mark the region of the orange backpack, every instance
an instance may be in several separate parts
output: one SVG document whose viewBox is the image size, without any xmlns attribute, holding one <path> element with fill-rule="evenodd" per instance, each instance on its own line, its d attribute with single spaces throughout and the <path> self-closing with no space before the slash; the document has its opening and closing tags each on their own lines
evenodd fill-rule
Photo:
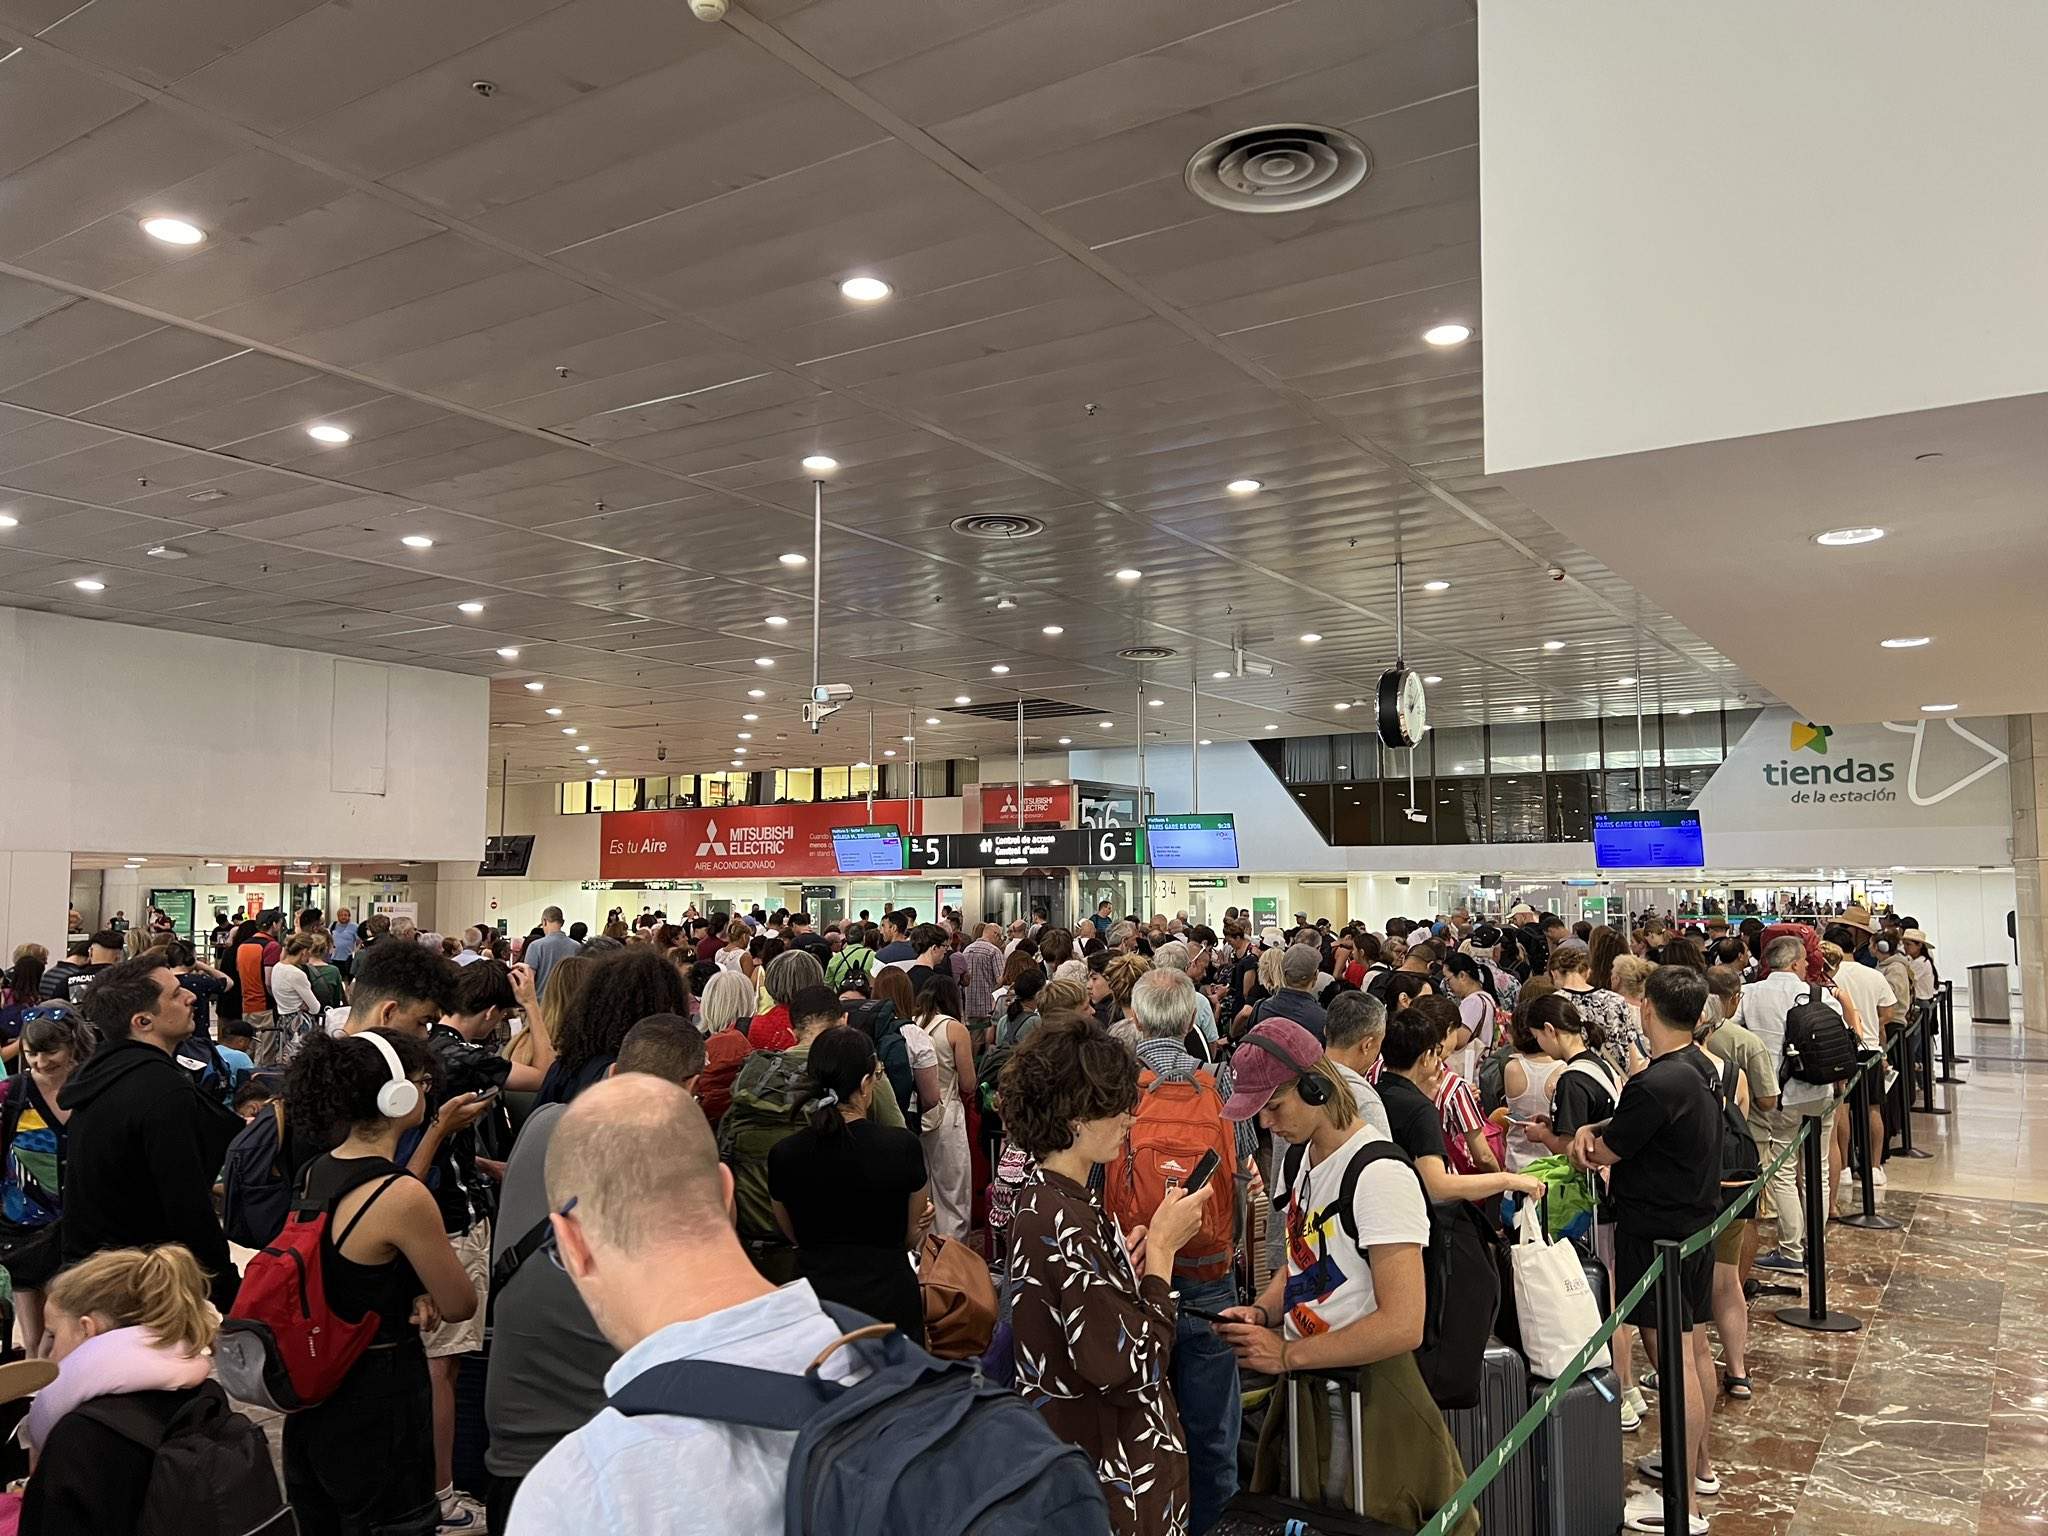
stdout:
<svg viewBox="0 0 2048 1536">
<path fill-rule="evenodd" d="M 1150 1222 L 1170 1180 L 1184 1185 L 1205 1153 L 1214 1149 L 1221 1162 L 1206 1188 L 1200 1229 L 1176 1257 L 1175 1276 L 1192 1280 L 1210 1280 L 1229 1275 L 1233 1261 L 1235 1142 L 1233 1127 L 1222 1118 L 1223 1098 L 1208 1071 L 1197 1071 L 1192 1080 L 1162 1080 L 1149 1070 L 1141 1070 L 1136 1118 L 1119 1159 L 1105 1169 L 1104 1205 L 1127 1231 Z"/>
</svg>

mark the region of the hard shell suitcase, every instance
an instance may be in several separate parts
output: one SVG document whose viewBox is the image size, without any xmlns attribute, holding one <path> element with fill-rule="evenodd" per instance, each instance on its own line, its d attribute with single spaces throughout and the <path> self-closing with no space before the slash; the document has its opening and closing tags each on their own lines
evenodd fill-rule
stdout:
<svg viewBox="0 0 2048 1536">
<path fill-rule="evenodd" d="M 1481 1401 L 1472 1409 L 1446 1410 L 1444 1416 L 1468 1472 L 1477 1467 L 1506 1436 L 1530 1404 L 1530 1380 L 1524 1360 L 1515 1350 L 1497 1341 L 1489 1344 L 1482 1360 Z M 1534 1458 L 1527 1449 L 1510 1459 L 1477 1501 L 1483 1536 L 1537 1536 L 1536 1514 L 1537 1500 Z"/>
<path fill-rule="evenodd" d="M 1300 1486 L 1294 1394 L 1287 1389 L 1287 1378 L 1279 1379 L 1263 1411 L 1287 1413 L 1286 1445 L 1290 1487 L 1289 1495 L 1241 1493 L 1234 1496 L 1210 1531 L 1208 1536 L 1403 1536 L 1393 1528 L 1346 1510 L 1330 1509 L 1305 1500 Z M 1354 1504 L 1365 1501 L 1361 1420 L 1363 1399 L 1355 1386 L 1345 1395 L 1350 1421 L 1349 1443 L 1353 1454 L 1351 1494 Z"/>
<path fill-rule="evenodd" d="M 1536 1487 L 1536 1536 L 1615 1536 L 1621 1527 L 1626 1497 L 1618 1380 L 1610 1369 L 1580 1376 L 1555 1405 L 1519 1458 L 1534 1466 Z M 1539 1393 L 1549 1385 L 1539 1379 L 1531 1383 L 1532 1393 Z"/>
</svg>

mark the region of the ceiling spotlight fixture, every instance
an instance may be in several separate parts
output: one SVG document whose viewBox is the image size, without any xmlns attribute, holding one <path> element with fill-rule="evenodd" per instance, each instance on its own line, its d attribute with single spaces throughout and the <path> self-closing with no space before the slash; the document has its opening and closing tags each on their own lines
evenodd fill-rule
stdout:
<svg viewBox="0 0 2048 1536">
<path fill-rule="evenodd" d="M 1519 715 L 1529 713 L 1529 706 L 1524 704 L 1513 706 L 1513 712 Z"/>
<path fill-rule="evenodd" d="M 743 756 L 748 752 L 748 748 L 742 746 L 733 748 L 735 756 Z"/>
<path fill-rule="evenodd" d="M 73 585 L 77 590 L 88 593 L 97 593 L 105 590 L 105 583 L 96 579 L 88 578 L 73 580 Z"/>
<path fill-rule="evenodd" d="M 1007 596 L 1000 596 L 995 605 L 997 611 L 1005 611 L 1014 610 L 1017 606 L 1015 600 Z"/>
<path fill-rule="evenodd" d="M 1696 712 L 1694 708 L 1690 706 L 1683 706 L 1678 709 L 1677 713 L 1682 716 L 1690 716 Z"/>
<path fill-rule="evenodd" d="M 1114 721 L 1109 720 L 1098 721 L 1098 729 L 1109 729 L 1113 728 Z"/>
<path fill-rule="evenodd" d="M 875 302 L 889 297 L 893 291 L 890 284 L 873 276 L 861 275 L 843 280 L 839 285 L 842 295 L 852 300 L 865 303 Z"/>
<path fill-rule="evenodd" d="M 1863 526 L 1859 527 L 1847 527 L 1830 530 L 1814 536 L 1813 542 L 1824 547 L 1847 547 L 1873 542 L 1885 538 L 1886 530 L 1877 527 Z"/>
<path fill-rule="evenodd" d="M 1956 711 L 1959 707 L 1956 703 L 1934 703 L 1920 705 L 1922 713 L 1947 713 Z"/>
<path fill-rule="evenodd" d="M 737 739 L 743 741 L 750 741 L 752 738 L 752 733 L 747 731 L 743 731 L 736 734 Z"/>
<path fill-rule="evenodd" d="M 1232 675 L 1228 669 L 1218 669 L 1212 672 L 1212 680 L 1227 680 Z"/>
<path fill-rule="evenodd" d="M 1269 722 L 1263 728 L 1268 731 L 1276 731 L 1280 728 L 1277 723 Z"/>
<path fill-rule="evenodd" d="M 1434 579 L 1422 583 L 1422 590 L 1433 593 L 1450 590 L 1451 584 L 1448 580 Z"/>
<path fill-rule="evenodd" d="M 610 777 L 608 770 L 599 769 L 595 776 L 599 778 L 606 778 Z"/>
<path fill-rule="evenodd" d="M 914 734 L 905 734 L 898 739 L 906 743 L 914 743 L 917 739 Z"/>
<path fill-rule="evenodd" d="M 1426 685 L 1433 685 L 1440 684 L 1443 680 L 1440 675 L 1430 674 L 1424 676 L 1423 680 Z"/>
<path fill-rule="evenodd" d="M 578 734 L 578 729 L 574 727 L 563 727 L 561 731 L 565 736 L 574 737 Z"/>
<path fill-rule="evenodd" d="M 926 717 L 924 723 L 928 726 L 936 726 L 940 724 L 939 717 Z"/>
<path fill-rule="evenodd" d="M 786 627 L 789 621 L 786 616 L 778 615 L 767 615 L 764 620 L 765 624 L 771 627 L 779 628 Z"/>
<path fill-rule="evenodd" d="M 434 547 L 434 541 L 431 537 L 420 534 L 402 536 L 401 543 L 406 547 L 418 550 L 425 550 Z"/>
<path fill-rule="evenodd" d="M 1253 494 L 1262 489 L 1262 482 L 1252 478 L 1242 478 L 1229 481 L 1225 489 L 1232 494 L 1241 496 Z"/>
<path fill-rule="evenodd" d="M 815 472 L 826 472 L 838 468 L 838 460 L 826 455 L 817 454 L 804 457 L 800 464 L 804 469 Z"/>
<path fill-rule="evenodd" d="M 750 723 L 757 722 L 759 718 L 758 714 L 754 712 L 747 712 L 742 714 L 742 721 Z"/>
<path fill-rule="evenodd" d="M 10 514 L 0 513 L 0 529 L 11 529 L 19 526 L 18 518 Z"/>
<path fill-rule="evenodd" d="M 1890 637 L 1880 642 L 1882 648 L 1891 649 L 1909 649 L 1922 647 L 1931 643 L 1931 637 L 1927 636 Z"/>
<path fill-rule="evenodd" d="M 163 243 L 182 246 L 196 245 L 205 239 L 205 232 L 197 226 L 187 221 L 173 217 L 158 216 L 142 219 L 140 226 L 146 234 Z"/>
<path fill-rule="evenodd" d="M 518 648 L 508 646 L 497 648 L 496 653 L 500 658 L 509 660 L 518 658 L 520 652 Z"/>
<path fill-rule="evenodd" d="M 1547 652 L 1557 652 L 1566 648 L 1566 642 L 1555 640 L 1543 642 L 1542 649 Z"/>
<path fill-rule="evenodd" d="M 1423 340 L 1432 346 L 1447 347 L 1458 345 L 1469 339 L 1472 333 L 1470 326 L 1453 322 L 1436 325 L 1423 332 Z"/>
<path fill-rule="evenodd" d="M 1058 744 L 1064 746 L 1072 744 L 1073 737 L 1063 737 L 1058 738 Z"/>
<path fill-rule="evenodd" d="M 351 441 L 353 434 L 346 429 L 337 425 L 323 422 L 310 425 L 306 428 L 307 435 L 320 443 L 331 445 L 342 445 Z"/>
<path fill-rule="evenodd" d="M 1007 675 L 1011 670 L 1009 666 L 1005 664 L 994 664 L 989 669 L 992 674 L 997 675 Z"/>
<path fill-rule="evenodd" d="M 1152 698 L 1147 701 L 1149 707 L 1159 707 L 1163 706 L 1165 702 L 1163 698 Z"/>
<path fill-rule="evenodd" d="M 896 749 L 885 749 L 883 753 L 884 757 L 892 758 L 898 755 Z"/>
<path fill-rule="evenodd" d="M 588 744 L 579 742 L 574 749 L 581 753 L 588 753 L 591 749 Z"/>
<path fill-rule="evenodd" d="M 808 564 L 808 557 L 801 553 L 793 551 L 785 552 L 778 556 L 779 563 L 787 567 L 800 567 Z"/>
<path fill-rule="evenodd" d="M 747 697 L 758 700 L 765 698 L 766 694 L 764 689 L 755 688 L 747 690 Z"/>
<path fill-rule="evenodd" d="M 1631 687 L 1637 684 L 1638 679 L 1633 676 L 1624 676 L 1616 679 L 1616 685 L 1622 687 Z"/>
<path fill-rule="evenodd" d="M 1117 569 L 1114 573 L 1115 580 L 1125 583 L 1134 583 L 1142 579 L 1142 571 L 1129 567 Z"/>
<path fill-rule="evenodd" d="M 1212 740 L 1208 738 L 1201 738 L 1198 744 L 1202 746 L 1208 746 L 1213 744 Z"/>
<path fill-rule="evenodd" d="M 485 612 L 485 605 L 478 601 L 468 601 L 457 604 L 458 610 L 462 613 L 473 616 Z"/>
<path fill-rule="evenodd" d="M 771 657 L 758 657 L 754 659 L 754 663 L 757 667 L 766 669 L 775 667 L 775 659 Z"/>
<path fill-rule="evenodd" d="M 1063 626 L 1056 624 L 1049 624 L 1042 627 L 1041 633 L 1049 637 L 1056 637 L 1064 633 Z"/>
<path fill-rule="evenodd" d="M 1318 644 L 1322 639 L 1321 634 L 1314 632 L 1305 632 L 1300 637 L 1300 642 L 1304 644 Z"/>
<path fill-rule="evenodd" d="M 534 693 L 539 693 L 544 691 L 544 685 L 541 681 L 535 680 L 524 684 L 525 690 Z"/>
<path fill-rule="evenodd" d="M 559 718 L 564 712 L 562 708 L 558 706 L 551 706 L 546 708 L 544 712 L 548 717 Z"/>
<path fill-rule="evenodd" d="M 965 706 L 971 703 L 972 701 L 970 696 L 963 694 L 954 697 L 953 703 L 957 706 Z"/>
<path fill-rule="evenodd" d="M 1339 701 L 1332 706 L 1337 712 L 1346 712 L 1353 706 L 1347 701 Z"/>
</svg>

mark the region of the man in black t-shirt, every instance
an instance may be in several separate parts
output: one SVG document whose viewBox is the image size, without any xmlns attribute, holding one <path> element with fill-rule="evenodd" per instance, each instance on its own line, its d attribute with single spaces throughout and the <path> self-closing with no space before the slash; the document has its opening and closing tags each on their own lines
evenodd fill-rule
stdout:
<svg viewBox="0 0 2048 1536">
<path fill-rule="evenodd" d="M 1389 1121 L 1391 1139 L 1410 1155 L 1431 1201 L 1458 1199 L 1484 1202 L 1508 1192 L 1539 1197 L 1547 1186 L 1534 1176 L 1508 1172 L 1453 1173 L 1447 1162 L 1444 1122 L 1431 1093 L 1440 1085 L 1446 1051 L 1443 1029 L 1418 1010 L 1404 1009 L 1389 1019 L 1381 1052 L 1381 1073 L 1376 1085 Z"/>
<path fill-rule="evenodd" d="M 1722 1119 L 1711 1066 L 1693 1043 L 1693 1027 L 1706 1007 L 1708 991 L 1705 975 L 1687 967 L 1661 966 L 1647 979 L 1642 1020 L 1652 1048 L 1651 1062 L 1625 1085 L 1614 1113 L 1604 1128 L 1584 1124 L 1571 1137 L 1570 1160 L 1581 1169 L 1608 1168 L 1616 1223 L 1615 1290 L 1623 1295 L 1633 1288 L 1654 1262 L 1657 1239 L 1685 1239 L 1708 1225 L 1719 1212 Z M 1684 1494 L 1717 1492 L 1707 1445 L 1712 1396 L 1704 1388 L 1713 1368 L 1703 1323 L 1709 1320 L 1714 1255 L 1710 1245 L 1681 1260 L 1687 1342 L 1683 1352 L 1687 1440 L 1683 1461 L 1668 1472 L 1687 1479 Z M 1648 1292 L 1628 1318 L 1643 1332 L 1646 1348 L 1655 1356 L 1655 1295 Z M 1637 1467 L 1647 1476 L 1658 1476 L 1658 1458 L 1642 1458 Z M 1657 1495 L 1642 1495 L 1646 1509 Z"/>
</svg>

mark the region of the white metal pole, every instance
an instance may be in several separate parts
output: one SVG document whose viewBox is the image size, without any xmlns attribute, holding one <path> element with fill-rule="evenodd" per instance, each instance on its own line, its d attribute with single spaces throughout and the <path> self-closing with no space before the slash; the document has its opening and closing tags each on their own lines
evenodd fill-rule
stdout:
<svg viewBox="0 0 2048 1536">
<path fill-rule="evenodd" d="M 1024 803 L 1025 708 L 1021 693 L 1017 701 L 1017 740 L 1015 785 L 1016 827 L 1020 833 L 1025 826 Z"/>
<path fill-rule="evenodd" d="M 1191 655 L 1190 670 L 1190 704 L 1191 810 L 1197 814 L 1200 810 L 1199 765 L 1199 700 L 1197 662 Z"/>
</svg>

